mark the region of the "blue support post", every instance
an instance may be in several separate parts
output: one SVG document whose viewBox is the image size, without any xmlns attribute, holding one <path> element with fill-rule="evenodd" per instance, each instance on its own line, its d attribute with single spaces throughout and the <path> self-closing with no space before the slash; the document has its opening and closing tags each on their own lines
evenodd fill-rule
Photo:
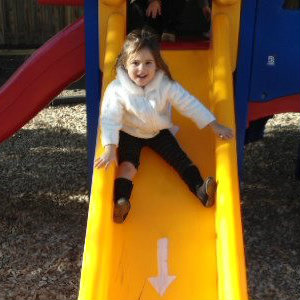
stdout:
<svg viewBox="0 0 300 300">
<path fill-rule="evenodd" d="M 241 23 L 238 59 L 235 82 L 236 115 L 237 129 L 237 145 L 239 169 L 240 178 L 242 178 L 242 173 L 244 154 L 244 145 L 248 119 L 248 106 L 251 84 L 251 77 L 253 58 L 253 52 L 255 31 L 256 15 L 256 9 L 257 5 L 256 0 L 244 0 L 242 2 Z"/>
<path fill-rule="evenodd" d="M 99 107 L 101 91 L 101 80 L 102 80 L 99 67 L 99 46 L 98 5 L 98 0 L 85 0 L 85 23 L 86 45 L 86 84 L 87 118 L 87 124 L 88 132 L 87 130 L 88 142 L 88 162 L 89 182 L 91 187 L 93 172 L 93 168 L 98 126 L 99 111 Z"/>
</svg>

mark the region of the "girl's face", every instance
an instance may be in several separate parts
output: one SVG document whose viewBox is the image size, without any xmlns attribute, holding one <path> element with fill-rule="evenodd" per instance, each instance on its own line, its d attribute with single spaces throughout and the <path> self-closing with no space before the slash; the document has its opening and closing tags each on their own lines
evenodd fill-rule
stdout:
<svg viewBox="0 0 300 300">
<path fill-rule="evenodd" d="M 134 83 L 140 87 L 144 87 L 149 83 L 151 82 L 155 75 L 156 71 L 156 65 L 155 60 L 151 52 L 146 48 L 144 48 L 137 52 L 138 53 L 131 54 L 128 58 L 126 63 L 126 67 L 128 74 L 130 78 Z"/>
</svg>

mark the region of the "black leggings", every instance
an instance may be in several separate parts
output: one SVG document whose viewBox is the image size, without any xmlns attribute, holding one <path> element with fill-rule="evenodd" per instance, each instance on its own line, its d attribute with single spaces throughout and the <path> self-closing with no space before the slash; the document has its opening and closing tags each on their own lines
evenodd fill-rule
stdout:
<svg viewBox="0 0 300 300">
<path fill-rule="evenodd" d="M 147 139 L 139 138 L 130 135 L 120 130 L 120 138 L 118 150 L 118 163 L 120 164 L 125 161 L 130 162 L 138 169 L 140 162 L 140 154 L 143 147 L 147 146 L 158 154 L 170 165 L 176 170 L 189 187 L 191 191 L 195 193 L 196 186 L 201 185 L 203 180 L 197 167 L 192 162 L 186 154 L 181 148 L 176 139 L 167 128 L 161 131 L 155 137 Z"/>
</svg>

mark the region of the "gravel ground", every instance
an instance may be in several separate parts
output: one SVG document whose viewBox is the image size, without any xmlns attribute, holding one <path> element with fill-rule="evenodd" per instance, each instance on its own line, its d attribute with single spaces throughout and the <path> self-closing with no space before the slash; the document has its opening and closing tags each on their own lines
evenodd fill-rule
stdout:
<svg viewBox="0 0 300 300">
<path fill-rule="evenodd" d="M 88 204 L 87 161 L 85 104 L 65 107 L 50 107 L 44 110 L 10 139 L 0 145 L 0 167 L 1 180 L 0 193 L 2 210 L 0 216 L 1 231 L 0 264 L 0 299 L 76 299 L 80 274 L 81 257 L 83 250 Z M 298 125 L 300 120 L 299 114 L 282 114 L 268 121 L 264 140 L 247 145 L 246 150 L 244 181 L 241 187 L 249 286 L 252 299 L 300 299 L 300 258 L 299 254 L 300 238 L 300 205 L 298 200 L 300 193 L 299 183 L 293 176 L 299 133 Z"/>
<path fill-rule="evenodd" d="M 52 107 L 45 109 L 11 138 L 0 145 L 0 174 L 1 178 L 0 195 L 1 202 L 0 229 L 0 299 L 77 299 L 78 288 L 88 207 L 88 201 L 86 129 L 85 105 L 64 107 Z"/>
<path fill-rule="evenodd" d="M 268 121 L 263 140 L 247 145 L 245 155 L 245 173 L 241 191 L 247 262 L 248 268 L 248 277 L 250 293 L 253 299 L 278 299 L 282 300 L 289 299 L 300 299 L 300 204 L 299 200 L 300 192 L 300 186 L 294 175 L 295 164 L 297 156 L 297 150 L 300 138 L 299 126 L 300 122 L 300 114 L 281 114 Z"/>
<path fill-rule="evenodd" d="M 77 299 L 88 206 L 87 158 L 86 135 L 86 116 L 85 105 L 50 107 L 46 108 L 11 138 L 0 145 L 0 174 L 1 178 L 0 193 L 1 208 L 0 215 L 0 299 Z M 300 204 L 299 200 L 300 186 L 294 177 L 294 171 L 300 134 L 299 130 L 300 114 L 281 114 L 268 121 L 264 139 L 247 145 L 245 151 L 245 170 L 241 188 L 242 206 L 250 298 L 260 300 L 289 300 L 300 299 Z M 65 90 L 66 95 L 71 94 Z"/>
</svg>

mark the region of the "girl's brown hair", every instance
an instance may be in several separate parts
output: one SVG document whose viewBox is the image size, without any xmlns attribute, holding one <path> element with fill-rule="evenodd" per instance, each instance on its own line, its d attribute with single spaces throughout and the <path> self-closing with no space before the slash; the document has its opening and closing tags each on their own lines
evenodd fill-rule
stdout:
<svg viewBox="0 0 300 300">
<path fill-rule="evenodd" d="M 130 55 L 134 54 L 143 49 L 147 49 L 150 51 L 154 58 L 157 68 L 163 70 L 170 80 L 173 80 L 171 74 L 167 65 L 161 56 L 160 49 L 159 37 L 154 33 L 148 29 L 143 29 L 139 30 L 134 30 L 128 34 L 120 54 L 119 55 L 116 62 L 116 68 L 120 67 L 126 70 L 126 64 L 128 59 Z"/>
</svg>

